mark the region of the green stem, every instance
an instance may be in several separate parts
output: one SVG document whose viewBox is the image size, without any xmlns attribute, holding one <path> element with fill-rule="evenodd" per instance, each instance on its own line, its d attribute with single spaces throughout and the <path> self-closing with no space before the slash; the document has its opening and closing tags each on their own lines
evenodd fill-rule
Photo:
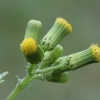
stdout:
<svg viewBox="0 0 100 100">
<path fill-rule="evenodd" d="M 42 70 L 37 70 L 34 74 L 33 76 L 27 75 L 26 75 L 22 81 L 18 84 L 16 86 L 14 89 L 10 94 L 5 100 L 13 100 L 18 93 L 26 86 L 24 85 L 28 85 L 26 84 L 32 80 L 37 79 L 35 78 L 40 78 L 41 80 L 42 74 L 55 70 L 60 68 L 64 66 L 63 65 L 59 65 L 59 66 L 50 67 Z M 39 76 L 39 74 L 40 74 L 40 75 Z"/>
<path fill-rule="evenodd" d="M 38 69 L 36 72 L 36 74 L 43 74 L 51 71 L 56 70 L 65 66 L 66 65 L 57 65 L 59 66 L 50 67 L 40 70 Z"/>
<path fill-rule="evenodd" d="M 27 74 L 19 85 L 18 83 L 14 89 L 10 94 L 5 100 L 13 100 L 18 93 L 22 90 L 25 85 L 27 85 L 27 83 L 31 80 L 29 79 L 33 76 L 28 75 Z M 38 75 L 33 75 L 35 76 L 31 79 L 34 79 L 38 77 Z"/>
</svg>

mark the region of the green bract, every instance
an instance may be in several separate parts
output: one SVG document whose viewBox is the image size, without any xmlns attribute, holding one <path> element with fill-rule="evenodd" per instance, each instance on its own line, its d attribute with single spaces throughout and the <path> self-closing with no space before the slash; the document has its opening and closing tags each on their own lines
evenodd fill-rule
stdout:
<svg viewBox="0 0 100 100">
<path fill-rule="evenodd" d="M 27 26 L 24 39 L 31 37 L 37 42 L 40 35 L 40 33 L 42 25 L 40 21 L 34 20 L 30 20 L 27 25 Z"/>
<path fill-rule="evenodd" d="M 43 38 L 41 41 L 41 45 L 44 50 L 45 51 L 52 50 L 64 37 L 68 34 L 72 32 L 72 27 L 71 26 L 65 19 L 61 18 L 57 18 L 54 24 L 50 30 L 48 32 Z"/>
<path fill-rule="evenodd" d="M 55 72 L 51 72 L 47 74 L 46 73 L 45 77 L 47 81 L 52 82 L 60 83 L 64 83 L 68 81 L 68 73 L 67 72 L 59 73 Z"/>
<path fill-rule="evenodd" d="M 44 56 L 40 64 L 40 69 L 44 69 L 43 68 L 51 66 L 61 54 L 62 54 L 63 50 L 62 46 L 58 45 L 51 51 L 48 51 L 44 53 Z"/>
</svg>

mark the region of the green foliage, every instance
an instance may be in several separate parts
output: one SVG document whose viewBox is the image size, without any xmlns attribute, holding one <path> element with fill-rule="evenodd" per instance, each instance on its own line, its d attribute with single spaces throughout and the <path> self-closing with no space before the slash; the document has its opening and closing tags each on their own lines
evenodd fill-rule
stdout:
<svg viewBox="0 0 100 100">
<path fill-rule="evenodd" d="M 4 82 L 6 80 L 2 79 L 10 72 L 6 71 L 8 72 L 2 72 L 4 73 L 0 74 L 0 84 Z"/>
</svg>

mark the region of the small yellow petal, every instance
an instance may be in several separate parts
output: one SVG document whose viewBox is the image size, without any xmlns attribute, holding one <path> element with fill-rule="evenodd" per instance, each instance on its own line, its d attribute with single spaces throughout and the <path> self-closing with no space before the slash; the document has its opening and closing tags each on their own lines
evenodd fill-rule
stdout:
<svg viewBox="0 0 100 100">
<path fill-rule="evenodd" d="M 29 38 L 24 39 L 20 45 L 20 47 L 21 51 L 25 54 L 23 55 L 30 55 L 34 53 L 36 51 L 37 47 L 35 40 L 33 38 L 29 37 Z"/>
<path fill-rule="evenodd" d="M 60 24 L 66 28 L 67 32 L 71 33 L 72 32 L 72 28 L 71 24 L 68 23 L 65 19 L 61 18 L 57 18 L 56 21 L 56 23 Z"/>
<path fill-rule="evenodd" d="M 92 44 L 90 47 L 92 51 L 92 53 L 95 58 L 97 62 L 100 62 L 100 48 L 98 44 Z"/>
</svg>

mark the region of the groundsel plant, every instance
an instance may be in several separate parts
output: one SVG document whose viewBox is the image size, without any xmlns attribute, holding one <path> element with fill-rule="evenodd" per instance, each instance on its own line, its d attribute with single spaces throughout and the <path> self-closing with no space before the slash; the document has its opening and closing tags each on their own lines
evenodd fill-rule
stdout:
<svg viewBox="0 0 100 100">
<path fill-rule="evenodd" d="M 63 48 L 59 43 L 64 37 L 72 32 L 72 28 L 71 24 L 66 21 L 65 19 L 61 18 L 56 18 L 56 21 L 55 21 L 53 26 L 52 27 L 43 38 L 39 41 L 39 37 L 41 32 L 41 29 L 42 25 L 40 21 L 34 20 L 30 20 L 28 23 L 25 34 L 24 38 L 20 44 L 20 49 L 23 54 L 25 57 L 28 64 L 27 63 L 26 70 L 26 76 L 22 79 L 20 79 L 17 75 L 17 79 L 18 81 L 16 86 L 6 99 L 7 100 L 14 100 L 14 99 L 19 92 L 23 89 L 27 87 L 31 87 L 29 84 L 29 82 L 34 80 L 36 79 L 45 80 L 51 82 L 62 83 L 66 83 L 68 80 L 68 71 L 73 71 L 84 66 L 89 64 L 96 63 L 100 62 L 100 48 L 98 44 L 93 44 L 88 48 L 85 50 L 72 54 L 61 57 L 61 55 L 63 52 Z"/>
</svg>

